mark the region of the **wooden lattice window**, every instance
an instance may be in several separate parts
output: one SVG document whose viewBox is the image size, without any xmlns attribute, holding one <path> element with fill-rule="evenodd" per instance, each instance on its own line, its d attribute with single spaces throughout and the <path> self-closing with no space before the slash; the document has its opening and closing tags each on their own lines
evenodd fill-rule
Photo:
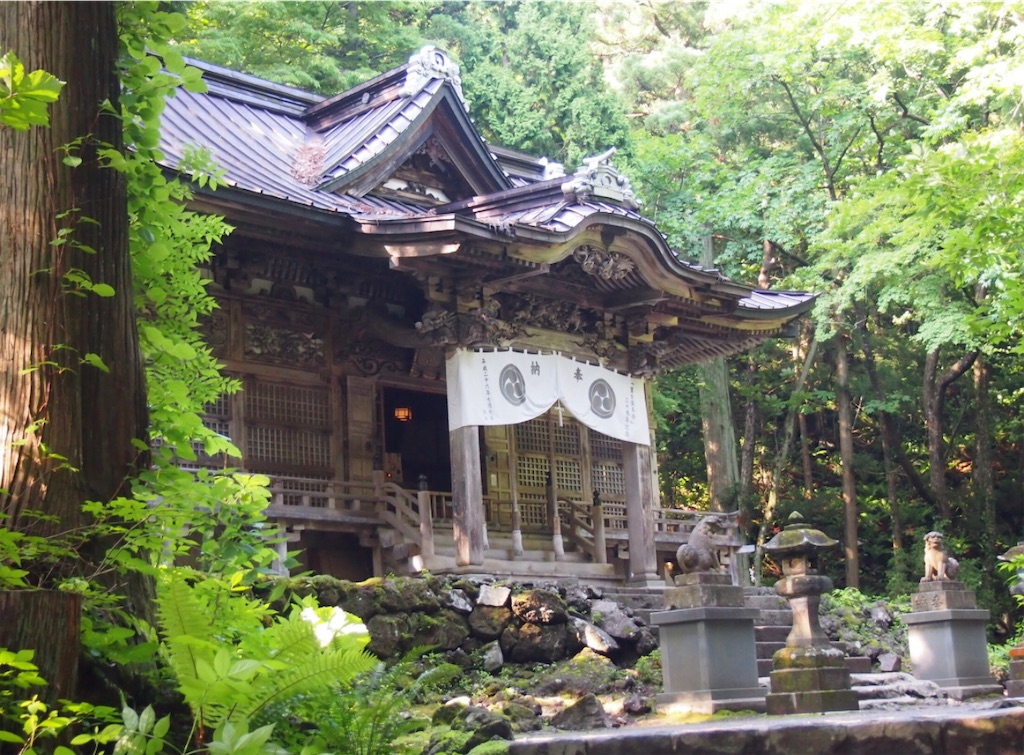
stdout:
<svg viewBox="0 0 1024 755">
<path fill-rule="evenodd" d="M 589 428 L 589 441 L 592 459 L 591 470 L 592 489 L 600 492 L 603 497 L 625 497 L 625 483 L 622 465 L 622 441 L 603 434 Z"/>
<path fill-rule="evenodd" d="M 252 380 L 247 383 L 245 393 L 246 429 L 245 454 L 246 466 L 254 471 L 275 472 L 305 476 L 332 476 L 332 463 L 330 445 L 331 429 L 329 391 L 325 388 L 298 386 Z"/>
<path fill-rule="evenodd" d="M 232 417 L 230 396 L 223 394 L 216 400 L 206 405 L 201 415 L 202 422 L 205 427 L 226 438 L 231 438 L 231 425 Z M 194 442 L 192 446 L 196 456 L 196 460 L 187 464 L 203 467 L 219 468 L 227 466 L 237 465 L 238 459 L 229 459 L 223 454 L 210 455 L 206 454 L 202 443 Z"/>
</svg>

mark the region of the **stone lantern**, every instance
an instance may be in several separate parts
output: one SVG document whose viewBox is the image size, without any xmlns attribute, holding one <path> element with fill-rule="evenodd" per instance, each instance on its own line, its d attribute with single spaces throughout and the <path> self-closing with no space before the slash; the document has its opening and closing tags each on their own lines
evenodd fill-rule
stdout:
<svg viewBox="0 0 1024 755">
<path fill-rule="evenodd" d="M 1009 650 L 1010 663 L 1010 678 L 1005 684 L 1008 696 L 1016 698 L 1024 697 L 1024 641 Z M 996 558 L 1001 561 L 1008 562 L 1019 556 L 1024 555 L 1024 541 L 1020 541 L 1003 554 Z M 1024 594 L 1024 570 L 1017 570 L 1017 581 L 1010 589 L 1011 594 L 1016 595 Z"/>
<path fill-rule="evenodd" d="M 776 593 L 789 601 L 793 617 L 793 627 L 783 648 L 775 653 L 770 677 L 771 691 L 766 698 L 767 711 L 771 714 L 811 713 L 859 709 L 858 699 L 852 689 L 843 651 L 833 647 L 821 627 L 818 614 L 821 595 L 833 588 L 832 579 L 817 572 L 818 553 L 835 547 L 838 543 L 819 530 L 809 527 L 798 512 L 793 512 L 788 525 L 765 545 L 765 551 L 781 563 L 784 577 L 775 584 Z"/>
</svg>

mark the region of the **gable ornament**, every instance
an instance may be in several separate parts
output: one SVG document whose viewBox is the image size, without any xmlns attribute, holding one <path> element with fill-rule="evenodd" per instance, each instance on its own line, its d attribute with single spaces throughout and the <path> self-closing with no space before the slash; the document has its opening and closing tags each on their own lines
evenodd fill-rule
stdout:
<svg viewBox="0 0 1024 755">
<path fill-rule="evenodd" d="M 445 80 L 450 83 L 464 106 L 468 108 L 468 104 L 463 93 L 459 66 L 443 51 L 432 45 L 421 47 L 420 51 L 410 56 L 405 81 L 399 93 L 403 96 L 410 96 L 414 95 L 424 88 L 429 82 L 435 79 Z"/>
<path fill-rule="evenodd" d="M 616 147 L 611 148 L 597 156 L 585 158 L 570 180 L 562 184 L 562 192 L 567 199 L 572 198 L 579 202 L 584 202 L 593 198 L 608 200 L 632 210 L 638 210 L 641 204 L 632 189 L 629 179 L 617 171 L 610 163 L 610 158 L 616 153 Z"/>
</svg>

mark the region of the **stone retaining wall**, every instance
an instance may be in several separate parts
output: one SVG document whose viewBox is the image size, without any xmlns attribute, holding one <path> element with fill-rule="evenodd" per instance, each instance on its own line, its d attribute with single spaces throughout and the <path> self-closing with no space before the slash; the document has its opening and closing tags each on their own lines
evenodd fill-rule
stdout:
<svg viewBox="0 0 1024 755">
<path fill-rule="evenodd" d="M 617 602 L 604 599 L 597 588 L 576 584 L 515 584 L 477 579 L 434 577 L 373 579 L 356 584 L 325 576 L 289 579 L 289 590 L 297 596 L 316 595 L 322 606 L 337 606 L 364 620 L 370 635 L 369 650 L 384 660 L 399 658 L 414 648 L 429 646 L 445 653 L 449 661 L 464 665 L 477 664 L 491 672 L 507 663 L 551 663 L 574 656 L 585 647 L 625 665 L 657 648 L 657 641 L 647 627 Z"/>
</svg>

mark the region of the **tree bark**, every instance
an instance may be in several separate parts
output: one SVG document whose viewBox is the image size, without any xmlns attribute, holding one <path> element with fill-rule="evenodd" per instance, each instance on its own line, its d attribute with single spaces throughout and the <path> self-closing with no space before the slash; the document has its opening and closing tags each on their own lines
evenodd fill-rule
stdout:
<svg viewBox="0 0 1024 755">
<path fill-rule="evenodd" d="M 973 366 L 976 408 L 975 427 L 975 448 L 972 469 L 972 486 L 982 528 L 982 543 L 994 543 L 996 538 L 995 504 L 993 470 L 993 458 L 990 403 L 989 396 L 990 370 L 988 362 L 984 357 L 978 357 Z M 995 564 L 995 551 L 991 548 L 984 548 L 985 575 L 992 575 Z"/>
<path fill-rule="evenodd" d="M 146 417 L 143 374 L 134 314 L 127 236 L 126 192 L 122 176 L 97 164 L 95 139 L 121 147 L 121 121 L 100 112 L 101 101 L 116 102 L 119 88 L 115 66 L 118 44 L 116 22 L 112 3 L 0 3 L 0 49 L 16 50 L 28 69 L 42 68 L 68 83 L 52 109 L 50 128 L 33 128 L 24 133 L 0 128 L 0 265 L 0 349 L 5 363 L 0 380 L 0 403 L 5 411 L 0 430 L 0 510 L 9 515 L 8 526 L 26 525 L 25 510 L 35 509 L 56 517 L 57 523 L 41 526 L 44 532 L 80 526 L 83 500 L 108 500 L 119 492 L 139 453 L 131 441 L 145 436 Z M 115 291 L 113 297 L 68 294 L 63 276 L 72 267 L 86 272 L 94 283 L 108 283 Z M 61 146 L 89 134 L 81 149 L 82 165 L 73 168 L 63 164 Z M 97 354 L 110 369 L 109 375 L 81 361 L 88 354 Z M 62 228 L 72 228 L 71 243 L 53 246 Z M 76 244 L 96 250 L 90 254 Z"/>
<path fill-rule="evenodd" d="M 51 127 L 18 132 L 0 127 L 0 356 L 3 360 L 0 383 L 0 512 L 7 515 L 4 525 L 47 535 L 64 532 L 83 525 L 82 503 L 87 500 L 108 501 L 123 491 L 140 455 L 132 440 L 145 438 L 147 416 L 143 372 L 136 327 L 128 247 L 126 190 L 122 175 L 98 165 L 97 143 L 123 146 L 121 120 L 100 111 L 103 100 L 116 104 L 119 90 L 116 68 L 118 37 L 114 3 L 24 2 L 0 4 L 0 50 L 13 50 L 31 71 L 40 67 L 68 83 L 51 110 Z M 72 291 L 65 273 L 74 269 L 114 289 L 112 297 Z M 18 618 L 26 635 L 49 636 L 48 624 L 34 614 Z M 80 138 L 80 166 L 64 165 L 62 147 Z M 110 373 L 82 362 L 90 353 L 100 358 Z M 39 651 L 60 652 L 60 643 L 53 641 Z M 50 683 L 69 690 L 69 680 L 49 679 Z M 30 511 L 40 511 L 47 519 L 36 518 Z"/>
<path fill-rule="evenodd" d="M 929 454 L 929 478 L 930 486 L 939 510 L 940 518 L 947 521 L 951 518 L 951 507 L 945 477 L 946 464 L 944 434 L 944 416 L 945 398 L 949 386 L 963 375 L 974 363 L 979 353 L 975 351 L 964 355 L 939 378 L 938 368 L 940 349 L 936 348 L 926 354 L 923 385 L 923 402 Z"/>
<path fill-rule="evenodd" d="M 739 486 L 739 470 L 736 439 L 729 391 L 728 368 L 724 357 L 717 357 L 697 367 L 700 376 L 699 392 L 706 464 L 711 511 L 734 510 Z M 713 241 L 711 235 L 705 235 L 700 263 L 707 268 L 714 266 Z"/>
<path fill-rule="evenodd" d="M 744 413 L 744 421 L 743 440 L 740 463 L 740 498 L 745 501 L 749 498 L 753 490 L 753 482 L 757 417 L 756 404 L 752 397 L 748 397 Z M 756 363 L 753 357 L 748 357 L 747 384 L 748 388 L 753 385 L 753 377 L 756 371 Z"/>
<path fill-rule="evenodd" d="M 836 340 L 837 389 L 836 393 L 838 413 L 840 454 L 842 469 L 842 492 L 844 511 L 844 545 L 846 564 L 846 579 L 847 587 L 859 588 L 858 518 L 854 466 L 853 419 L 852 402 L 849 387 L 849 360 L 845 335 L 839 335 Z"/>
</svg>

